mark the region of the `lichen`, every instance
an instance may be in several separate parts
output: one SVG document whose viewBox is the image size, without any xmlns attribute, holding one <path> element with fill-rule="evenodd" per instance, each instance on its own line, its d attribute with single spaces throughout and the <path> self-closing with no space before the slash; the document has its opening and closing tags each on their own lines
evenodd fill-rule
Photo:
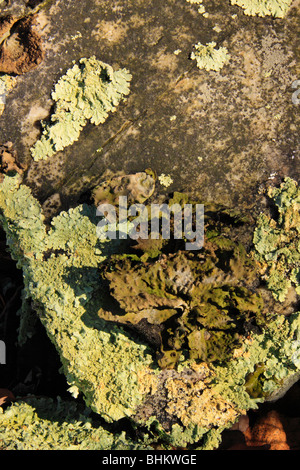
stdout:
<svg viewBox="0 0 300 470">
<path fill-rule="evenodd" d="M 55 86 L 52 97 L 55 103 L 55 111 L 49 123 L 44 122 L 42 135 L 32 148 L 31 153 L 34 160 L 46 159 L 70 145 L 79 138 L 81 131 L 88 121 L 96 125 L 105 122 L 110 112 L 114 112 L 120 101 L 128 95 L 131 76 L 127 69 L 114 71 L 112 67 L 98 60 L 94 57 L 88 58 L 83 58 L 63 75 Z"/>
<path fill-rule="evenodd" d="M 196 443 L 196 450 L 209 450 L 217 448 L 221 440 L 222 432 L 229 427 L 242 415 L 251 409 L 257 409 L 260 404 L 267 400 L 274 400 L 278 395 L 278 391 L 288 389 L 300 376 L 300 311 L 288 317 L 280 315 L 264 326 L 259 334 L 251 333 L 235 351 L 234 355 L 230 360 L 222 363 L 208 364 L 202 363 L 198 364 L 194 361 L 184 361 L 176 371 L 172 370 L 163 371 L 162 385 L 158 387 L 159 392 L 149 398 L 139 410 L 137 417 L 141 423 L 145 421 L 150 430 L 158 432 L 162 440 L 177 446 L 188 446 Z M 156 408 L 156 417 L 151 415 Z"/>
<path fill-rule="evenodd" d="M 161 185 L 165 187 L 169 187 L 173 182 L 173 180 L 171 176 L 169 175 L 165 175 L 163 172 L 158 178 L 159 181 Z"/>
<path fill-rule="evenodd" d="M 208 71 L 212 70 L 215 71 L 220 71 L 225 64 L 229 61 L 230 57 L 229 53 L 225 47 L 221 47 L 218 49 L 216 49 L 216 43 L 213 41 L 204 45 L 199 42 L 194 46 L 195 50 L 191 54 L 191 59 L 196 61 L 198 69 L 204 69 Z"/>
<path fill-rule="evenodd" d="M 97 207 L 101 204 L 105 204 L 118 205 L 120 196 L 126 196 L 128 204 L 139 204 L 145 202 L 153 194 L 155 187 L 155 175 L 151 170 L 147 170 L 144 172 L 139 172 L 135 174 L 115 176 L 108 178 L 93 189 L 92 196 L 94 203 Z"/>
<path fill-rule="evenodd" d="M 12 142 L 7 142 L 0 146 L 0 183 L 3 179 L 3 174 L 11 174 L 15 172 L 21 174 L 26 170 L 26 165 L 22 164 L 18 161 L 17 153 L 13 146 Z"/>
<path fill-rule="evenodd" d="M 205 9 L 204 5 L 202 5 L 203 0 L 186 0 L 188 3 L 195 4 L 199 5 L 198 12 L 201 14 L 205 13 Z"/>
<path fill-rule="evenodd" d="M 76 402 L 64 401 L 59 397 L 55 400 L 48 398 L 27 397 L 24 401 L 17 401 L 4 410 L 0 407 L 0 450 L 139 450 L 152 449 L 140 441 L 135 443 L 127 437 L 125 432 L 113 433 L 103 428 L 100 423 L 92 417 L 90 410 L 77 404 Z"/>
<path fill-rule="evenodd" d="M 253 241 L 255 249 L 255 256 L 261 264 L 261 273 L 273 295 L 276 300 L 283 302 L 286 298 L 290 288 L 294 287 L 298 296 L 300 294 L 300 190 L 297 182 L 290 178 L 286 178 L 279 188 L 274 187 L 270 187 L 268 191 L 268 195 L 274 203 L 277 210 L 277 215 L 272 215 L 260 214 L 256 228 L 254 232 Z"/>
<path fill-rule="evenodd" d="M 21 184 L 20 176 L 5 176 L 0 186 L 0 221 L 6 232 L 8 245 L 13 257 L 23 271 L 25 298 L 30 299 L 49 337 L 58 351 L 71 394 L 85 399 L 86 405 L 109 423 L 126 418 L 136 426 L 144 442 L 155 441 L 168 446 L 195 446 L 200 449 L 209 449 L 218 446 L 222 431 L 231 426 L 240 415 L 276 394 L 300 374 L 300 313 L 296 312 L 288 317 L 271 315 L 271 320 L 264 322 L 257 295 L 257 279 L 252 260 L 232 237 L 233 226 L 242 224 L 242 217 L 238 220 L 227 211 L 218 211 L 216 215 L 207 208 L 206 241 L 207 246 L 201 257 L 183 257 L 181 248 L 173 253 L 166 251 L 167 262 L 159 267 L 157 260 L 168 247 L 164 242 L 153 247 L 138 241 L 138 250 L 134 249 L 131 258 L 123 255 L 123 262 L 148 263 L 151 268 L 131 286 L 145 311 L 146 303 L 153 314 L 158 303 L 161 311 L 185 308 L 184 302 L 190 305 L 186 317 L 177 326 L 187 329 L 191 320 L 189 313 L 201 303 L 198 329 L 222 330 L 230 335 L 233 324 L 238 319 L 237 331 L 244 338 L 220 360 L 212 361 L 206 356 L 192 355 L 186 356 L 179 347 L 180 356 L 174 368 L 160 368 L 155 357 L 155 349 L 140 332 L 129 330 L 119 324 L 99 318 L 98 311 L 107 307 L 109 291 L 99 275 L 111 260 L 119 262 L 125 246 L 119 241 L 113 240 L 102 242 L 97 237 L 96 206 L 81 205 L 59 215 L 52 220 L 50 228 L 46 227 L 40 205 L 25 185 Z M 99 446 L 123 444 L 124 440 L 117 435 L 113 439 L 99 429 L 100 437 Z M 26 437 L 26 428 L 16 425 L 11 432 L 18 446 Z M 294 207 L 279 189 L 276 193 L 277 202 L 288 211 Z M 35 436 L 44 425 L 35 415 L 28 431 Z M 20 409 L 13 406 L 3 416 L 12 420 L 21 415 Z M 59 435 L 64 442 L 64 429 L 51 427 L 54 441 L 49 444 L 59 447 L 54 438 Z M 142 300 L 139 293 L 144 279 L 148 282 L 148 298 Z M 175 335 L 176 329 L 168 331 L 165 340 L 171 339 L 174 344 L 182 338 Z M 194 290 L 189 288 L 197 273 L 205 281 L 202 286 L 196 281 Z M 123 298 L 122 302 L 134 312 L 134 298 Z M 188 200 L 184 195 L 176 194 L 173 199 L 183 203 Z M 14 445 L 1 425 L 4 421 L 0 419 L 0 429 L 10 444 Z M 237 316 L 246 312 L 246 322 Z M 222 315 L 214 315 L 214 306 L 219 311 Z M 34 413 L 26 408 L 25 415 Z M 232 310 L 231 302 L 237 302 Z M 211 296 L 218 301 L 210 302 Z"/>
<path fill-rule="evenodd" d="M 13 258 L 17 260 L 19 267 L 23 269 L 26 297 L 32 299 L 49 336 L 59 351 L 64 371 L 70 386 L 76 385 L 86 399 L 88 405 L 102 415 L 109 421 L 130 415 L 142 399 L 144 391 L 144 385 L 140 383 L 141 370 L 145 375 L 152 363 L 151 357 L 147 352 L 147 345 L 136 344 L 129 335 L 96 319 L 95 313 L 102 304 L 103 291 L 99 285 L 97 270 L 99 265 L 105 258 L 105 246 L 99 242 L 96 233 L 96 208 L 84 205 L 63 213 L 53 219 L 50 230 L 46 231 L 40 206 L 26 186 L 20 184 L 19 177 L 5 177 L 0 189 L 0 206 L 2 213 L 0 219 L 7 234 L 7 239 Z M 152 375 L 149 369 L 148 384 L 150 388 Z"/>
<path fill-rule="evenodd" d="M 282 18 L 286 15 L 293 0 L 231 0 L 231 5 L 237 5 L 243 8 L 246 15 L 254 16 L 259 15 L 257 16 L 263 17 L 269 15 L 271 15 L 275 17 Z"/>
</svg>

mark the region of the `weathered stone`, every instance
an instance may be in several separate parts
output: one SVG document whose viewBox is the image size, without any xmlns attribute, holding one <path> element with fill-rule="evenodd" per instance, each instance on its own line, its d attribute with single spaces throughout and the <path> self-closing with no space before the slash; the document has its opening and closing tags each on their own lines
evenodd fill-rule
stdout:
<svg viewBox="0 0 300 470">
<path fill-rule="evenodd" d="M 1 118 L 0 142 L 11 140 L 24 160 L 31 164 L 26 181 L 42 201 L 58 191 L 65 208 L 77 203 L 82 193 L 97 185 L 106 170 L 121 171 L 126 174 L 151 168 L 159 175 L 163 173 L 172 177 L 173 184 L 167 188 L 159 186 L 160 191 L 184 190 L 207 199 L 226 203 L 252 205 L 255 201 L 258 186 L 269 177 L 282 176 L 299 177 L 299 165 L 296 155 L 299 146 L 297 129 L 298 109 L 292 102 L 292 83 L 297 77 L 296 57 L 297 49 L 297 1 L 284 18 L 246 16 L 240 7 L 212 0 L 206 6 L 208 18 L 198 13 L 198 7 L 183 0 L 123 1 L 87 0 L 75 3 L 62 0 L 49 2 L 37 12 L 37 31 L 41 30 L 45 57 L 42 63 L 28 75 L 20 76 L 16 87 L 7 98 L 6 109 Z M 54 85 L 75 60 L 93 55 L 117 68 L 127 68 L 133 76 L 130 97 L 105 124 L 96 127 L 88 124 L 80 140 L 48 162 L 31 163 L 30 150 L 39 136 L 37 130 L 40 120 L 50 115 L 51 93 Z M 194 45 L 199 42 L 205 44 L 212 41 L 228 49 L 231 59 L 219 72 L 199 70 L 190 57 Z M 4 14 L 11 12 L 8 6 Z"/>
</svg>

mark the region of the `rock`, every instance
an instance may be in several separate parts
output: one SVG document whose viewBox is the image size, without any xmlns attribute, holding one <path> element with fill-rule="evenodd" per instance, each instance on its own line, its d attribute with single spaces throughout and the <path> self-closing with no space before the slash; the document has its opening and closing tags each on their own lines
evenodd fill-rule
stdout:
<svg viewBox="0 0 300 470">
<path fill-rule="evenodd" d="M 20 75 L 28 72 L 40 64 L 44 56 L 41 44 L 41 38 L 34 28 L 35 22 L 35 17 L 32 15 L 24 18 L 18 19 L 9 15 L 3 18 L 0 18 L 1 23 L 0 24 L 0 72 L 4 73 Z"/>
</svg>

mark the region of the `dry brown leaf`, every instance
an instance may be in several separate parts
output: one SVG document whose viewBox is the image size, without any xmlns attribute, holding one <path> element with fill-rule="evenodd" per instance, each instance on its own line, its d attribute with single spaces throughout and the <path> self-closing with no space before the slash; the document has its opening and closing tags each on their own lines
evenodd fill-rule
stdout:
<svg viewBox="0 0 300 470">
<path fill-rule="evenodd" d="M 7 404 L 15 400 L 15 398 L 13 394 L 10 390 L 3 388 L 5 389 L 0 388 L 0 406 L 4 405 L 2 404 Z"/>
<path fill-rule="evenodd" d="M 257 420 L 253 427 L 249 427 L 244 434 L 245 435 L 246 445 L 250 447 L 255 447 L 264 446 L 268 445 L 269 450 L 289 450 L 290 448 L 287 442 L 287 438 L 286 433 L 283 426 L 282 421 L 280 414 L 276 411 L 272 410 Z"/>
</svg>

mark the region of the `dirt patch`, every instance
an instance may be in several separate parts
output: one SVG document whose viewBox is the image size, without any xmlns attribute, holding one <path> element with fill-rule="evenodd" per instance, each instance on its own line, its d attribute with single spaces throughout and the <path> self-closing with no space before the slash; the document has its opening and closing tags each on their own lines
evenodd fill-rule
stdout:
<svg viewBox="0 0 300 470">
<path fill-rule="evenodd" d="M 41 43 L 41 38 L 34 28 L 35 24 L 35 16 L 31 15 L 21 19 L 17 19 L 9 15 L 0 19 L 0 40 L 1 44 L 0 51 L 0 72 L 4 73 L 21 75 L 31 70 L 41 63 L 44 56 Z"/>
</svg>

